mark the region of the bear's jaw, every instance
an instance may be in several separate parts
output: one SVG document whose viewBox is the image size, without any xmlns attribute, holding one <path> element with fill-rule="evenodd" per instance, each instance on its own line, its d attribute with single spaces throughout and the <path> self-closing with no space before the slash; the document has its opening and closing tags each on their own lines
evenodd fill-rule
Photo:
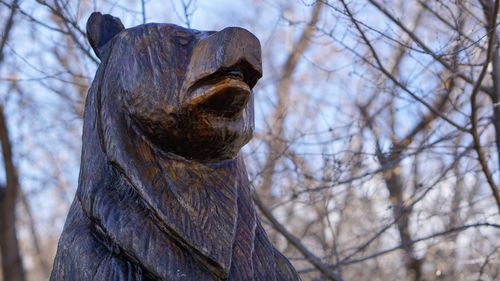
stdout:
<svg viewBox="0 0 500 281">
<path fill-rule="evenodd" d="M 236 68 L 229 68 L 215 73 L 199 80 L 185 92 L 184 99 L 180 102 L 179 113 L 173 119 L 175 124 L 167 127 L 176 129 L 164 129 L 169 134 L 162 137 L 159 133 L 150 135 L 153 143 L 166 152 L 172 153 L 186 159 L 207 163 L 218 162 L 236 158 L 241 148 L 252 138 L 254 125 L 253 110 L 253 94 L 251 88 L 245 79 L 246 72 L 241 72 Z"/>
<path fill-rule="evenodd" d="M 222 117 L 232 119 L 239 117 L 247 105 L 251 94 L 251 89 L 245 82 L 231 77 L 227 77 L 213 84 L 203 85 L 193 90 L 189 95 L 189 99 L 187 103 L 191 111 L 195 110 L 204 115 L 212 115 L 216 117 Z"/>
</svg>

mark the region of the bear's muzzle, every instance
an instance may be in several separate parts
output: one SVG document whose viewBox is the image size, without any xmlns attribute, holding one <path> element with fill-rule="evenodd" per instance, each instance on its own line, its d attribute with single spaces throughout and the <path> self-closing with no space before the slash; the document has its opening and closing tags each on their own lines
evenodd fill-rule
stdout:
<svg viewBox="0 0 500 281">
<path fill-rule="evenodd" d="M 187 92 L 192 92 L 192 88 L 196 88 L 202 84 L 206 84 L 212 82 L 223 76 L 237 76 L 248 85 L 250 89 L 254 87 L 257 81 L 262 75 L 261 47 L 258 39 L 251 33 L 243 28 L 233 27 L 229 27 L 200 40 L 196 45 L 193 50 L 190 62 L 187 68 L 184 84 L 182 88 Z"/>
</svg>

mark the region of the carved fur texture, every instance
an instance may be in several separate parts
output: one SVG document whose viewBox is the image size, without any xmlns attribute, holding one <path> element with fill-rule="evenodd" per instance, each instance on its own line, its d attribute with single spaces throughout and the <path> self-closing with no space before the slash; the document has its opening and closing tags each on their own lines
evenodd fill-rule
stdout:
<svg viewBox="0 0 500 281">
<path fill-rule="evenodd" d="M 50 280 L 262 280 L 299 280 L 298 275 L 287 259 L 273 247 L 260 223 L 253 204 L 250 187 L 244 163 L 238 153 L 241 147 L 250 140 L 253 130 L 253 87 L 261 75 L 260 42 L 249 32 L 240 28 L 228 28 L 218 32 L 197 31 L 168 24 L 146 24 L 125 30 L 117 18 L 95 12 L 89 20 L 87 30 L 92 46 L 102 61 L 87 97 L 84 120 L 82 158 L 78 189 L 60 239 Z"/>
</svg>

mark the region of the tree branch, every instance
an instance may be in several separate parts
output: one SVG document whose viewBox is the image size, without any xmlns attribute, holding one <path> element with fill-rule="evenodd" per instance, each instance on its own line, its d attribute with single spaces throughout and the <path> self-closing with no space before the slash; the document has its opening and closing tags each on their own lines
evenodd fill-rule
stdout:
<svg viewBox="0 0 500 281">
<path fill-rule="evenodd" d="M 269 221 L 277 231 L 283 235 L 287 240 L 290 243 L 300 252 L 301 252 L 308 261 L 319 271 L 326 276 L 329 280 L 336 281 L 341 281 L 341 278 L 330 269 L 328 265 L 325 264 L 302 244 L 299 239 L 289 232 L 274 216 L 264 205 L 256 193 L 255 192 L 253 198 L 256 205 L 261 212 Z"/>
</svg>

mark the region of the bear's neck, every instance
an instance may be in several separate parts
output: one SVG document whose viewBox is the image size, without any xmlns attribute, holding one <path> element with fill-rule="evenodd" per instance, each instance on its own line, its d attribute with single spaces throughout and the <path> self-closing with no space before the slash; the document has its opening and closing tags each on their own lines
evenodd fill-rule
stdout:
<svg viewBox="0 0 500 281">
<path fill-rule="evenodd" d="M 229 160 L 210 164 L 180 159 L 173 159 L 169 157 L 162 157 L 155 153 L 154 162 L 138 161 L 131 166 L 125 165 L 120 167 L 122 177 L 127 180 L 151 213 L 153 219 L 160 229 L 212 272 L 221 277 L 226 277 L 230 270 L 234 240 L 236 235 L 238 215 L 238 193 L 244 189 L 249 190 L 247 176 L 243 162 L 239 159 Z M 244 204 L 251 204 L 250 200 Z"/>
</svg>

